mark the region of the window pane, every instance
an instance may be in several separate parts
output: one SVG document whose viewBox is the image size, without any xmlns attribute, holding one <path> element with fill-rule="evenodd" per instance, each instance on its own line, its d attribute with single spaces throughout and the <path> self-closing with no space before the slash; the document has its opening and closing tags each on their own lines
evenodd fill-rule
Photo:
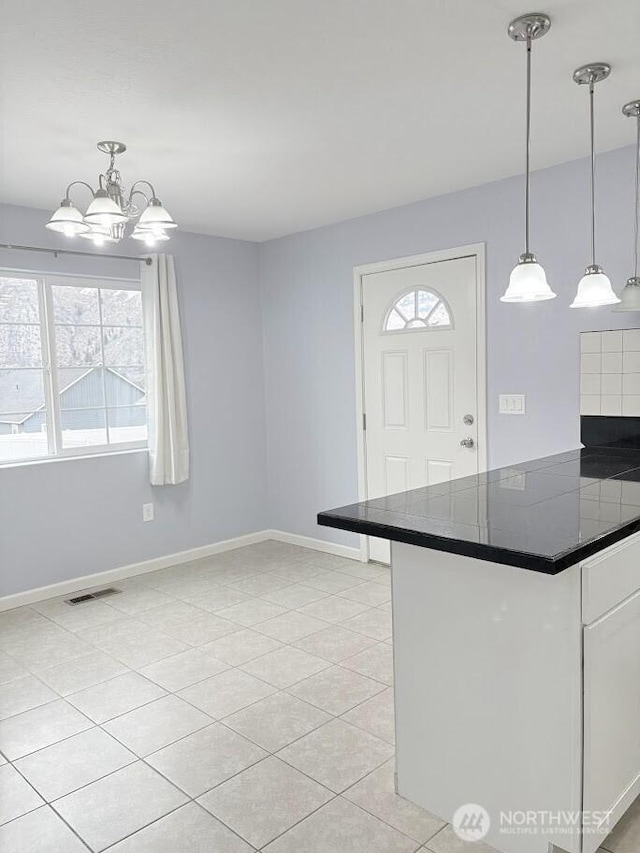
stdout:
<svg viewBox="0 0 640 853">
<path fill-rule="evenodd" d="M 129 382 L 133 384 L 143 392 L 146 392 L 146 379 L 145 368 L 142 366 L 135 367 L 123 366 L 113 366 L 109 368 L 123 377 Z"/>
<path fill-rule="evenodd" d="M 53 285 L 52 290 L 55 323 L 78 325 L 92 325 L 100 323 L 99 304 L 99 293 L 97 288 L 89 288 Z"/>
<path fill-rule="evenodd" d="M 103 380 L 103 367 L 90 367 L 88 368 L 60 369 L 58 375 L 59 379 L 60 405 L 61 410 L 93 408 L 102 408 L 105 404 L 105 398 Z"/>
<path fill-rule="evenodd" d="M 100 327 L 90 327 L 56 326 L 56 342 L 58 366 L 62 367 L 83 366 L 87 367 L 100 365 L 102 361 Z"/>
<path fill-rule="evenodd" d="M 429 326 L 447 326 L 451 325 L 449 314 L 443 303 L 440 303 L 429 317 L 427 322 Z"/>
<path fill-rule="evenodd" d="M 32 414 L 40 408 L 45 406 L 43 372 L 39 369 L 20 369 L 12 370 L 0 369 L 0 413 L 15 412 L 24 412 Z"/>
<path fill-rule="evenodd" d="M 42 365 L 42 352 L 39 325 L 17 325 L 7 324 L 0 326 L 0 367 L 4 368 L 17 367 L 37 367 Z"/>
<path fill-rule="evenodd" d="M 144 360 L 143 334 L 141 329 L 120 327 L 104 327 L 104 362 L 106 366 L 115 366 L 120 365 L 129 366 L 144 365 Z"/>
<path fill-rule="evenodd" d="M 146 406 L 141 405 L 112 409 L 108 409 L 109 439 L 110 444 L 140 441 L 147 441 Z"/>
<path fill-rule="evenodd" d="M 88 409 L 82 410 L 61 411 L 60 417 L 62 436 L 62 444 L 65 449 L 87 447 L 107 444 L 106 414 L 104 409 Z"/>
<path fill-rule="evenodd" d="M 9 462 L 46 456 L 48 452 L 48 445 L 46 429 L 44 422 L 44 412 L 38 413 L 34 416 L 32 412 L 24 412 L 20 413 L 8 413 L 0 415 L 0 462 Z"/>
<path fill-rule="evenodd" d="M 142 326 L 142 316 L 141 295 L 140 291 L 101 289 L 100 294 L 102 302 L 102 323 L 107 326 Z"/>
<path fill-rule="evenodd" d="M 133 370 L 109 368 L 105 372 L 105 379 L 107 406 L 130 406 L 142 403 L 145 398 L 145 392 L 140 384 L 142 370 Z"/>
<path fill-rule="evenodd" d="M 395 330 L 399 330 L 404 328 L 406 322 L 394 309 L 390 313 L 386 324 L 385 329 L 389 331 Z"/>
<path fill-rule="evenodd" d="M 438 301 L 438 297 L 431 292 L 423 290 L 418 292 L 418 315 L 424 319 L 428 314 L 431 311 Z"/>
<path fill-rule="evenodd" d="M 395 304 L 396 309 L 408 320 L 413 318 L 416 313 L 416 294 L 414 291 L 404 295 Z"/>
<path fill-rule="evenodd" d="M 35 280 L 0 277 L 0 322 L 29 323 L 39 323 L 39 311 L 37 283 Z"/>
</svg>

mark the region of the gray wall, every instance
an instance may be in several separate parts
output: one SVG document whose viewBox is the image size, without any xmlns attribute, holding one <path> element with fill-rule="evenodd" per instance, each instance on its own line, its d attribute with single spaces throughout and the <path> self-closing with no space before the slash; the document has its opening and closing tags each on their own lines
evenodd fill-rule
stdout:
<svg viewBox="0 0 640 853">
<path fill-rule="evenodd" d="M 141 452 L 105 457 L 46 462 L 0 469 L 0 594 L 8 594 L 218 541 L 266 527 L 265 429 L 261 323 L 258 284 L 258 246 L 252 243 L 178 232 L 169 245 L 176 260 L 187 376 L 192 472 L 190 482 L 173 487 L 153 488 L 149 485 L 146 454 Z M 0 267 L 136 277 L 136 264 L 0 251 Z M 43 227 L 49 215 L 44 211 L 5 206 L 0 208 L 0 242 L 61 246 Z M 155 502 L 156 521 L 142 524 L 142 503 Z M 138 244 L 126 240 L 114 252 L 137 254 Z M 84 249 L 84 241 L 75 241 L 72 248 Z"/>
<path fill-rule="evenodd" d="M 522 245 L 523 178 L 510 179 L 261 244 L 260 267 L 263 313 L 270 527 L 353 545 L 355 536 L 315 525 L 317 511 L 357 500 L 354 342 L 353 337 L 353 266 L 479 242 L 486 242 L 489 465 L 495 467 L 579 446 L 579 331 L 639 325 L 636 314 L 613 314 L 610 308 L 576 311 L 568 307 L 589 257 L 589 198 L 587 161 L 580 160 L 535 173 L 532 180 L 532 244 L 559 298 L 536 305 L 505 305 L 499 302 Z M 633 192 L 633 148 L 624 148 L 598 157 L 598 257 L 618 290 L 631 273 Z M 498 393 L 526 393 L 527 416 L 499 416 Z"/>
<path fill-rule="evenodd" d="M 355 265 L 485 241 L 487 252 L 489 463 L 495 467 L 578 445 L 579 331 L 639 325 L 636 315 L 615 315 L 608 309 L 576 312 L 567 308 L 588 257 L 588 163 L 578 161 L 536 173 L 533 178 L 533 243 L 559 299 L 531 306 L 506 306 L 498 301 L 521 247 L 522 178 L 507 180 L 269 242 L 263 245 L 178 232 L 170 244 L 178 269 L 187 376 L 192 456 L 192 480 L 177 487 L 151 488 L 144 453 L 41 463 L 0 469 L 0 594 L 7 594 L 167 554 L 268 527 L 349 544 L 357 542 L 352 535 L 316 526 L 316 511 L 357 500 L 352 270 Z M 621 149 L 599 157 L 599 256 L 617 289 L 631 273 L 633 149 Z M 130 264 L 1 251 L 1 266 L 130 277 L 136 270 Z M 60 245 L 43 227 L 47 212 L 0 205 L 0 242 Z M 527 416 L 498 416 L 498 393 L 526 393 Z M 140 507 L 149 500 L 156 504 L 156 522 L 143 525 Z M 136 254 L 130 240 L 124 251 Z"/>
</svg>

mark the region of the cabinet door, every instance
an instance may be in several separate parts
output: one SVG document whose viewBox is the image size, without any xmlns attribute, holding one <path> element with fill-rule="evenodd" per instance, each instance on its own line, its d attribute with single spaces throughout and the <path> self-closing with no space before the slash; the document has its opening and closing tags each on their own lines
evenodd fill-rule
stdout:
<svg viewBox="0 0 640 853">
<path fill-rule="evenodd" d="M 640 791 L 640 591 L 584 629 L 584 811 L 611 811 L 610 826 L 614 825 Z M 587 835 L 584 840 L 584 852 L 597 849 L 602 838 Z"/>
</svg>

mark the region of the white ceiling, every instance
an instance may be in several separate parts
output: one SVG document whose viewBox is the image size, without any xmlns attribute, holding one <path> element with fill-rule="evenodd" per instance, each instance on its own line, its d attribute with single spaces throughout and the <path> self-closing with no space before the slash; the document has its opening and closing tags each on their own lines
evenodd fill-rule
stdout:
<svg viewBox="0 0 640 853">
<path fill-rule="evenodd" d="M 510 18 L 530 9 L 524 0 L 116 0 L 91 0 L 1 0 L 0 79 L 1 108 L 0 193 L 3 201 L 46 208 L 56 207 L 70 179 L 93 180 L 107 159 L 94 149 L 98 139 L 124 140 L 130 148 L 119 162 L 125 183 L 144 177 L 156 182 L 159 195 L 184 230 L 262 240 L 520 173 L 523 167 L 524 49 L 505 36 Z M 587 91 L 571 82 L 572 69 L 586 61 L 610 61 L 613 75 L 597 88 L 597 148 L 605 150 L 633 143 L 634 123 L 620 115 L 623 102 L 640 97 L 640 1 L 630 0 L 550 0 L 539 5 L 553 18 L 551 33 L 534 45 L 534 168 L 570 160 L 588 153 Z"/>
</svg>

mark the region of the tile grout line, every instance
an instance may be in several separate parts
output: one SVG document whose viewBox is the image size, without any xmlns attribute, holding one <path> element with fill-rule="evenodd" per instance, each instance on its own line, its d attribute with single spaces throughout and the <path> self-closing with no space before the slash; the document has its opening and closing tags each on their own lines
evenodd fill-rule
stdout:
<svg viewBox="0 0 640 853">
<path fill-rule="evenodd" d="M 138 667 L 132 667 L 127 663 L 118 658 L 111 652 L 106 652 L 101 647 L 96 645 L 91 641 L 70 630 L 62 624 L 57 622 L 53 618 L 49 618 L 46 614 L 43 614 L 31 607 L 34 613 L 65 631 L 70 636 L 74 636 L 79 640 L 88 644 L 86 654 L 79 656 L 84 657 L 89 655 L 95 651 L 100 654 L 103 654 L 110 658 L 112 658 L 126 667 L 127 672 L 134 672 L 165 691 L 165 696 L 160 697 L 145 703 L 130 711 L 124 712 L 101 723 L 97 723 L 92 720 L 72 703 L 68 698 L 85 689 L 107 683 L 112 680 L 113 680 L 119 676 L 114 676 L 113 679 L 106 679 L 103 681 L 96 682 L 96 684 L 90 685 L 86 688 L 81 688 L 73 693 L 63 695 L 59 690 L 48 685 L 39 677 L 38 673 L 33 672 L 29 667 L 24 667 L 24 666 L 19 659 L 14 659 L 17 664 L 25 668 L 26 671 L 34 676 L 39 682 L 44 684 L 55 692 L 60 698 L 60 700 L 56 699 L 51 701 L 64 701 L 84 716 L 91 724 L 90 728 L 84 731 L 89 731 L 94 728 L 98 728 L 105 732 L 107 736 L 113 738 L 116 742 L 121 743 L 112 733 L 107 731 L 104 727 L 106 724 L 139 708 L 148 706 L 170 695 L 175 696 L 198 710 L 198 711 L 202 713 L 202 708 L 199 708 L 184 698 L 178 695 L 179 691 L 167 690 L 152 679 L 140 672 Z M 330 713 L 329 714 L 330 719 L 316 726 L 309 731 L 295 739 L 278 750 L 279 751 L 305 737 L 312 732 L 317 730 L 328 723 L 336 720 L 340 720 L 348 725 L 352 725 L 356 728 L 363 731 L 369 735 L 375 737 L 369 732 L 356 725 L 341 719 L 342 715 L 346 714 L 383 692 L 389 689 L 389 685 L 385 682 L 379 680 L 363 673 L 358 673 L 357 670 L 352 670 L 347 666 L 344 665 L 349 659 L 356 656 L 362 652 L 356 652 L 339 661 L 328 660 L 327 658 L 323 658 L 322 655 L 315 655 L 302 649 L 299 649 L 293 644 L 323 630 L 325 630 L 331 627 L 337 627 L 347 631 L 352 630 L 359 635 L 371 640 L 371 645 L 367 648 L 374 648 L 378 645 L 383 644 L 386 638 L 382 639 L 378 637 L 373 637 L 369 634 L 365 634 L 361 631 L 346 626 L 342 624 L 343 620 L 329 622 L 323 619 L 319 619 L 325 624 L 321 627 L 307 635 L 287 641 L 280 640 L 276 638 L 271 638 L 282 644 L 279 648 L 285 648 L 287 647 L 296 649 L 298 651 L 302 651 L 315 657 L 327 664 L 324 671 L 329 668 L 335 667 L 339 667 L 347 672 L 362 676 L 375 682 L 381 686 L 381 690 L 373 696 L 366 698 L 352 707 L 347 709 L 338 715 Z M 172 745 L 202 729 L 207 727 L 208 725 L 217 723 L 224 726 L 228 730 L 241 737 L 245 738 L 248 742 L 255 743 L 252 739 L 237 732 L 224 722 L 225 719 L 258 703 L 269 697 L 261 697 L 261 698 L 232 712 L 232 713 L 223 718 L 217 719 L 204 712 L 211 722 L 177 740 L 166 746 Z M 213 676 L 206 676 L 202 679 L 199 679 L 191 684 L 184 687 L 179 688 L 179 690 L 184 690 L 199 683 L 217 675 L 221 675 L 225 672 L 233 670 L 237 670 L 251 676 L 253 678 L 257 678 L 250 673 L 246 673 L 241 667 L 253 661 L 272 653 L 273 652 L 265 652 L 263 653 L 252 657 L 237 665 L 228 664 L 224 660 L 219 662 L 228 668 L 219 673 L 217 673 Z M 153 607 L 146 609 L 137 613 L 128 613 L 117 608 L 113 607 L 112 609 L 124 619 L 130 619 L 133 623 L 138 622 L 144 624 L 149 624 L 144 622 L 144 614 L 149 613 L 158 608 Z M 270 757 L 274 757 L 288 765 L 286 761 L 275 753 L 265 749 L 260 744 L 256 743 L 255 745 L 266 753 L 264 757 L 242 769 L 228 779 L 218 784 L 223 784 L 236 776 L 241 774 L 251 767 L 255 766 Z M 288 690 L 292 687 L 304 681 L 308 678 L 312 678 L 314 674 L 297 680 L 283 688 L 276 685 L 273 685 L 259 677 L 257 679 L 274 690 L 270 695 L 275 695 L 280 692 L 284 695 L 293 695 L 288 693 Z M 253 630 L 260 634 L 268 637 L 269 635 L 262 632 L 256 627 L 269 619 L 260 621 L 251 625 L 243 625 L 239 623 L 234 623 L 239 626 L 236 631 L 233 631 L 207 642 L 213 642 L 225 636 L 230 636 L 234 633 L 244 630 Z M 330 592 L 311 586 L 309 587 L 322 594 L 317 600 L 322 601 L 331 597 L 338 597 L 347 601 L 354 601 L 340 594 L 346 590 Z M 161 592 L 176 603 L 184 603 L 197 609 L 204 613 L 216 614 L 216 611 L 206 610 L 191 602 L 178 598 L 174 595 L 170 595 L 160 589 L 155 591 Z M 342 793 L 329 792 L 335 795 L 324 804 L 325 805 L 340 796 L 352 787 L 357 784 L 380 767 L 387 761 L 392 759 L 386 759 L 351 785 Z M 166 779 L 163 774 L 155 768 L 151 767 L 146 760 L 149 756 L 143 757 L 137 756 L 127 748 L 125 743 L 121 745 L 126 748 L 130 755 L 134 756 L 133 760 L 123 767 L 129 766 L 137 760 L 140 761 L 157 773 L 162 777 Z M 247 601 L 269 601 L 265 599 L 261 596 L 269 594 L 269 591 L 258 595 L 254 593 L 246 593 L 241 587 L 234 590 L 248 596 L 247 597 Z M 380 602 L 377 604 L 372 605 L 364 602 L 358 602 L 357 599 L 353 602 L 362 605 L 365 609 L 361 611 L 363 614 L 369 612 L 374 609 L 380 609 L 387 602 Z M 299 584 L 305 585 L 306 578 L 299 578 L 294 580 L 280 576 L 280 577 L 284 582 L 282 588 Z M 340 567 L 321 567 L 317 566 L 318 570 L 312 577 L 322 574 L 336 572 L 340 575 Z M 286 605 L 283 605 L 278 602 L 268 602 L 283 607 L 285 612 L 281 615 L 286 615 L 286 613 L 300 612 L 300 608 L 307 605 L 301 605 L 298 607 L 290 607 Z M 373 581 L 375 579 L 369 578 L 363 578 L 351 575 L 352 578 L 357 578 L 357 580 L 350 589 L 354 589 L 358 586 L 364 583 Z M 247 577 L 267 576 L 273 574 L 277 576 L 277 566 L 276 569 L 265 572 L 253 572 Z M 293 697 L 298 701 L 301 701 L 310 707 L 320 711 L 323 713 L 328 713 L 323 709 L 319 708 L 311 703 L 297 697 Z M 177 652 L 144 665 L 146 666 L 163 661 L 182 653 L 183 652 Z M 326 790 L 330 790 L 307 774 L 297 768 L 293 769 L 301 773 L 314 782 L 314 784 L 318 784 Z M 238 583 L 238 579 L 233 579 L 232 581 L 224 582 L 221 584 L 216 584 L 216 586 L 230 587 L 233 588 L 234 583 Z M 187 643 L 187 647 L 184 651 L 201 648 L 205 643 L 198 645 Z M 152 626 L 152 630 L 157 630 L 159 633 L 172 639 L 179 639 L 172 636 L 171 634 L 165 635 L 163 631 Z M 283 832 L 287 832 L 304 819 L 317 811 L 317 809 L 288 828 Z M 150 584 L 141 582 L 141 586 L 144 588 L 155 590 Z M 197 802 L 196 798 L 191 797 L 184 791 L 184 795 L 188 797 L 188 802 Z M 47 746 L 51 746 L 69 739 L 76 735 L 72 735 L 68 738 L 64 738 Z M 169 779 L 166 781 L 178 790 L 182 790 Z M 100 627 L 100 625 L 96 626 L 89 626 L 86 628 L 79 629 L 78 633 L 84 630 L 88 630 L 92 627 Z M 371 814 L 356 804 L 353 804 L 366 814 Z M 299 561 L 299 565 L 309 565 L 309 563 L 303 560 Z M 105 778 L 112 774 L 108 773 L 94 781 L 99 781 L 99 779 Z M 384 821 L 376 815 L 371 816 L 384 823 L 387 821 Z M 387 746 L 393 746 L 382 739 L 378 738 L 382 743 L 386 743 Z M 27 755 L 32 755 L 42 750 L 36 750 L 31 753 L 27 753 Z M 236 837 L 240 837 L 233 829 L 229 828 Z M 269 844 L 281 835 L 279 835 L 272 839 L 268 842 Z M 389 824 L 386 824 L 396 831 L 400 831 L 393 827 Z M 214 790 L 218 785 L 212 787 L 209 791 Z M 199 795 L 199 797 L 204 796 L 208 791 Z M 83 786 L 74 790 L 79 790 L 87 786 Z M 218 608 L 218 611 L 226 609 L 227 608 Z M 106 626 L 110 623 L 100 623 Z M 74 661 L 73 657 L 69 662 L 70 663 Z M 354 617 L 346 617 L 347 620 Z M 43 747 L 40 749 L 45 749 L 49 747 Z M 160 750 L 164 749 L 166 747 L 161 747 Z M 14 658 L 10 654 L 9 658 Z M 13 764 L 13 760 L 8 763 Z M 158 605 L 158 607 L 165 606 L 163 605 Z M 356 617 L 361 614 L 355 614 Z M 37 708 L 42 706 L 33 706 Z M 381 610 L 382 613 L 387 611 Z M 20 758 L 27 757 L 25 756 L 21 756 Z M 277 589 L 273 591 L 277 593 Z M 305 616 L 309 614 L 301 614 Z M 226 617 L 218 617 L 222 619 Z M 42 703 L 46 705 L 50 703 Z M 224 822 L 220 821 L 223 825 L 224 825 Z M 51 803 L 48 803 L 52 808 Z M 312 617 L 316 619 L 319 617 Z M 199 803 L 197 804 L 202 808 Z M 154 573 L 148 573 L 151 575 Z M 87 783 L 88 785 L 93 783 Z M 62 796 L 68 796 L 66 794 Z M 409 840 L 414 841 L 414 839 Z M 159 750 L 154 751 L 158 752 Z M 153 755 L 154 753 L 149 754 Z M 166 813 L 170 814 L 171 812 Z"/>
</svg>

